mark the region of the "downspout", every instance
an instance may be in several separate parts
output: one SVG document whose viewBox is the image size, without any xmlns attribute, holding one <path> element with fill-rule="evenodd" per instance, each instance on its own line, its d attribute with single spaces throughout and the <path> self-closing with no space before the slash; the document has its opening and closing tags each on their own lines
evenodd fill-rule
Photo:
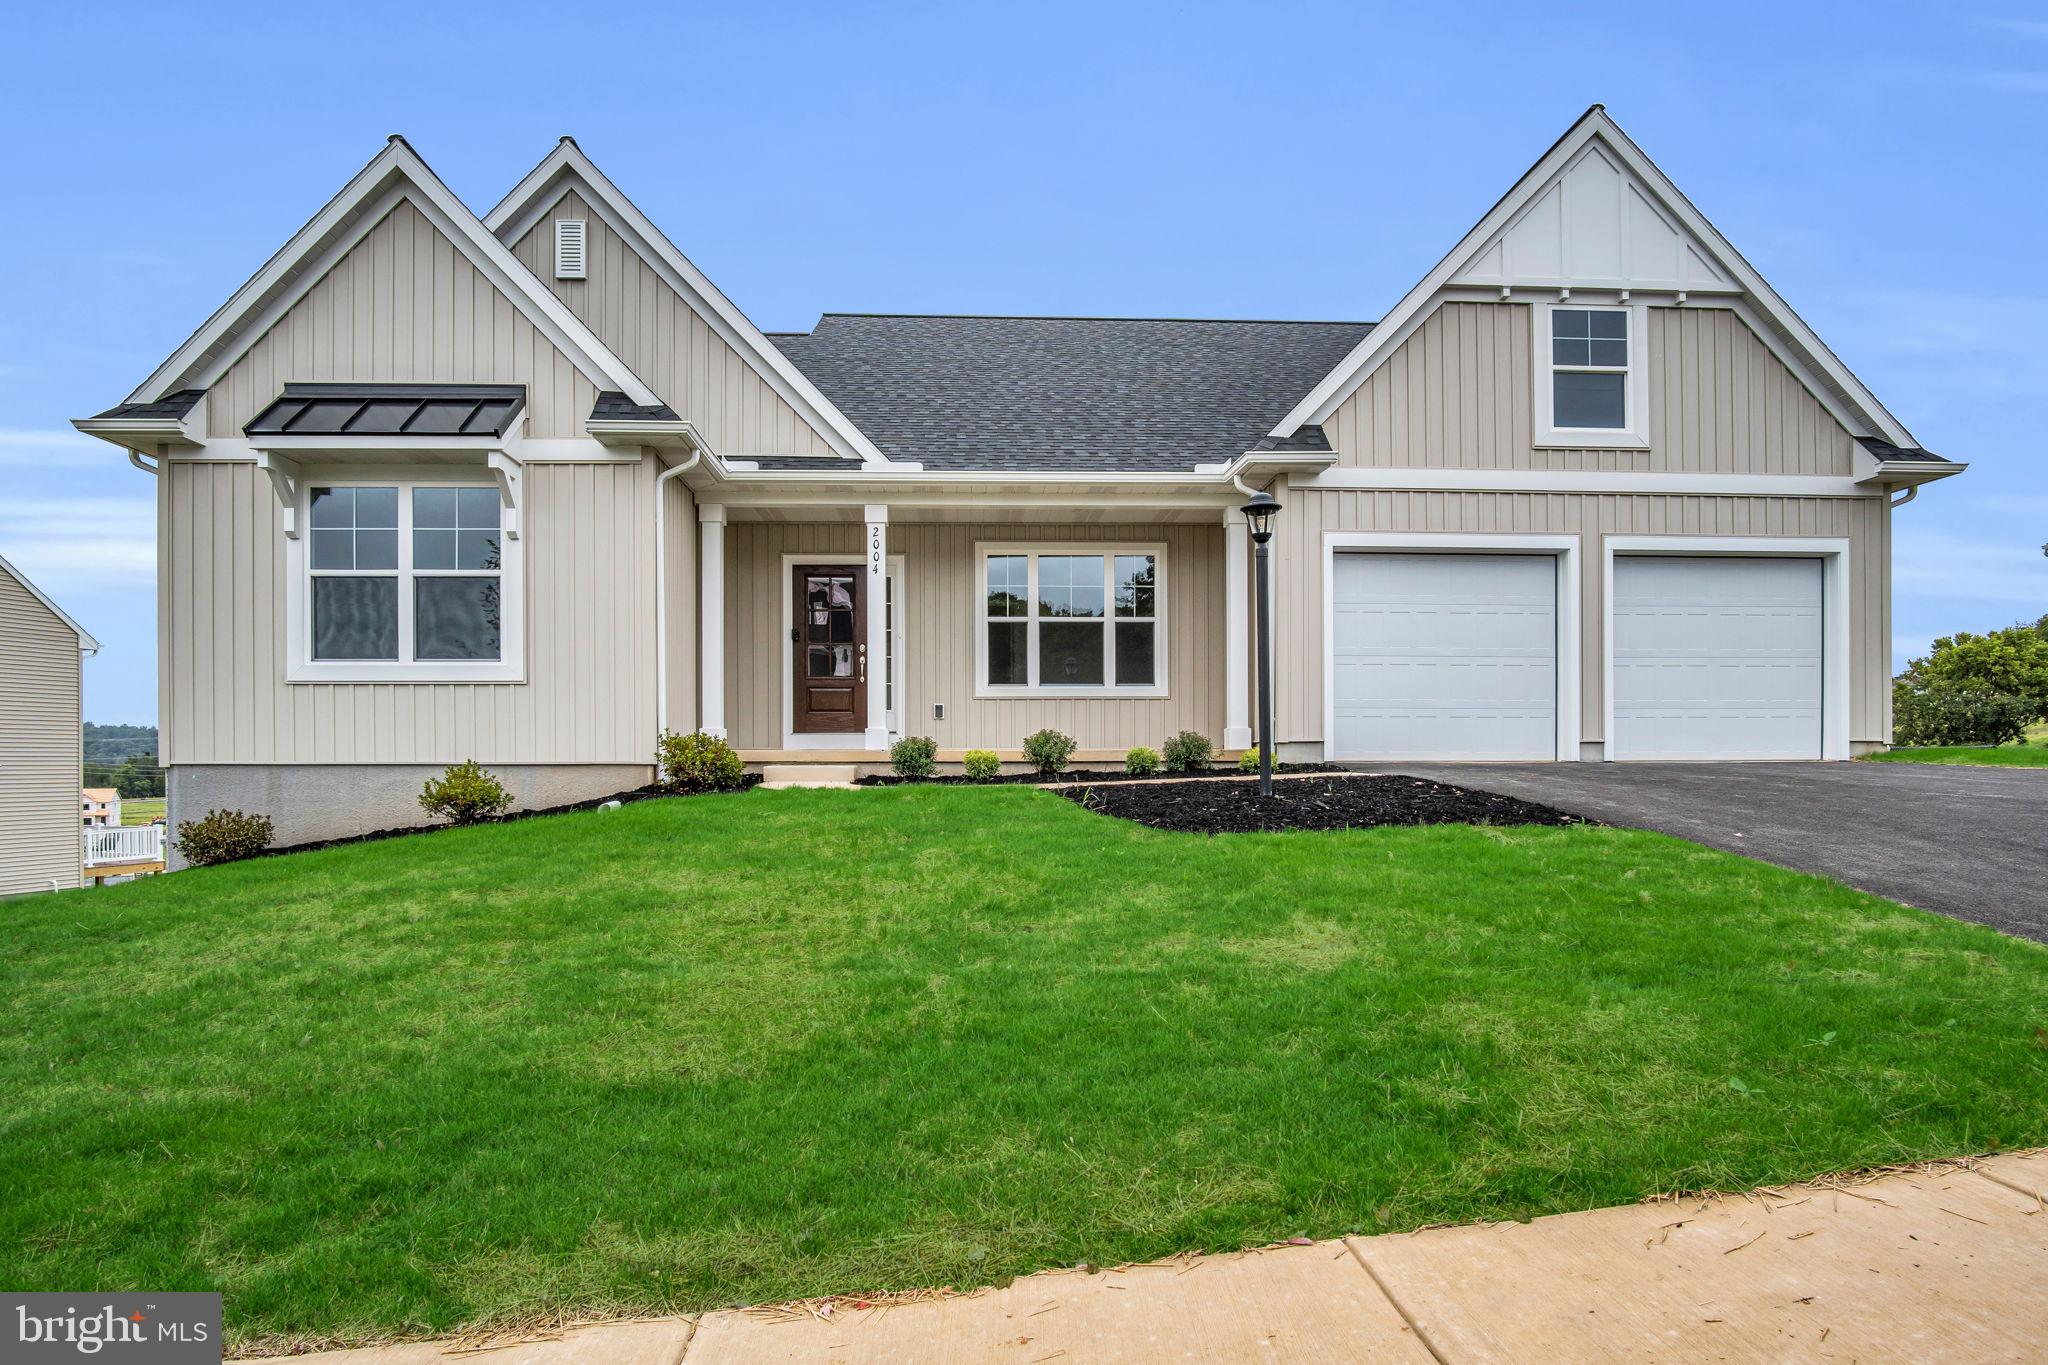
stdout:
<svg viewBox="0 0 2048 1365">
<path fill-rule="evenodd" d="M 700 463 L 703 453 L 701 446 L 693 446 L 693 452 L 687 460 L 661 473 L 656 480 L 657 616 L 657 712 L 658 732 L 666 732 L 668 728 L 668 624 L 666 608 L 666 539 L 665 486 L 668 481 L 692 470 Z"/>
<path fill-rule="evenodd" d="M 1888 504 L 1889 508 L 1895 510 L 1913 501 L 1918 491 L 1918 485 L 1909 485 L 1904 490 L 1903 496 L 1893 498 Z"/>
<path fill-rule="evenodd" d="M 160 471 L 160 465 L 145 462 L 141 454 L 130 447 L 126 452 L 130 463 L 135 467 L 153 476 L 157 475 Z"/>
</svg>

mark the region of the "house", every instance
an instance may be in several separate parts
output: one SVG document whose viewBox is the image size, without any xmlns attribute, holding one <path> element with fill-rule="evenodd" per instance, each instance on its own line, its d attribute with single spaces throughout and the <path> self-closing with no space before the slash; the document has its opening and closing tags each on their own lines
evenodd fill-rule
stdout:
<svg viewBox="0 0 2048 1365">
<path fill-rule="evenodd" d="M 1284 505 L 1274 546 L 1275 736 L 1285 759 L 1845 758 L 1887 743 L 1891 514 L 1922 485 L 1964 467 L 1926 451 L 1596 105 L 1378 323 L 826 315 L 807 333 L 765 335 L 567 138 L 480 219 L 397 137 L 124 402 L 77 424 L 158 477 L 163 745 L 174 821 L 213 806 L 266 811 L 286 842 L 412 820 L 420 782 L 443 763 L 473 757 L 499 771 L 524 806 L 602 795 L 643 782 L 660 728 L 726 735 L 748 761 L 880 761 L 893 735 L 1010 752 L 1043 725 L 1073 734 L 1085 762 L 1192 728 L 1234 750 L 1252 742 L 1252 599 L 1243 498 L 1267 489 Z"/>
<path fill-rule="evenodd" d="M 116 788 L 82 788 L 81 792 L 82 824 L 85 828 L 117 827 L 122 823 L 121 810 L 121 798 Z"/>
<path fill-rule="evenodd" d="M 0 557 L 0 896 L 81 886 L 80 775 L 82 767 L 82 659 L 98 650 L 98 643 L 8 561 Z"/>
</svg>

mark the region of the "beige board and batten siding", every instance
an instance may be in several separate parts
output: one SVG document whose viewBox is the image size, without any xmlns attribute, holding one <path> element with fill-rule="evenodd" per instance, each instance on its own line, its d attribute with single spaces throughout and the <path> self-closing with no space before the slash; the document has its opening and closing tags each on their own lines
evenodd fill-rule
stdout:
<svg viewBox="0 0 2048 1365">
<path fill-rule="evenodd" d="M 596 386 L 408 200 L 401 201 L 243 354 L 208 392 L 207 429 L 213 437 L 233 437 L 290 382 L 517 383 L 527 386 L 526 432 L 530 437 L 579 437 L 596 398 Z"/>
<path fill-rule="evenodd" d="M 509 764 L 648 763 L 655 730 L 654 462 L 529 463 L 523 477 L 525 683 L 287 683 L 286 596 L 305 587 L 288 579 L 285 542 L 271 485 L 252 463 L 173 459 L 164 464 L 160 588 L 167 610 L 159 661 L 168 682 L 162 754 L 168 764 L 442 764 L 466 759 Z"/>
<path fill-rule="evenodd" d="M 1853 438 L 1733 310 L 1724 307 L 1650 308 L 1646 354 L 1650 408 L 1647 450 L 1538 449 L 1533 442 L 1532 383 L 1547 380 L 1547 367 L 1532 366 L 1531 307 L 1521 304 L 1446 302 L 1340 406 L 1323 427 L 1343 467 L 1509 469 L 1846 475 L 1853 470 Z"/>
<path fill-rule="evenodd" d="M 78 887 L 81 883 L 80 784 L 82 757 L 80 638 L 75 630 L 22 583 L 0 567 L 0 895 Z"/>
<path fill-rule="evenodd" d="M 733 347 L 573 190 L 562 197 L 513 247 L 514 252 L 605 343 L 682 417 L 692 422 L 722 458 L 757 454 L 834 454 L 831 444 L 765 381 L 753 364 Z M 553 264 L 554 223 L 562 218 L 586 221 L 586 278 L 555 279 Z"/>
<path fill-rule="evenodd" d="M 1889 735 L 1890 542 L 1889 507 L 1882 497 L 1727 497 L 1721 496 L 1290 489 L 1282 490 L 1284 525 L 1277 536 L 1276 593 L 1276 732 L 1281 742 L 1321 742 L 1324 738 L 1324 534 L 1333 531 L 1369 531 L 1575 535 L 1580 537 L 1581 738 L 1603 741 L 1603 537 L 1610 535 L 1841 538 L 1850 541 L 1850 737 L 1853 742 L 1883 742 Z"/>
<path fill-rule="evenodd" d="M 888 528 L 888 553 L 904 557 L 904 692 L 900 723 L 903 734 L 930 736 L 943 748 L 1015 749 L 1028 734 L 1048 726 L 1072 735 L 1083 749 L 1119 750 L 1158 743 L 1179 730 L 1196 730 L 1221 743 L 1225 713 L 1223 532 L 1220 526 L 897 523 Z M 980 627 L 975 556 L 977 543 L 1162 543 L 1167 639 L 1167 696 L 1163 698 L 976 698 L 976 632 Z M 776 749 L 783 745 L 782 706 L 789 684 L 784 600 L 791 592 L 784 555 L 822 555 L 860 561 L 862 528 L 852 524 L 735 522 L 727 526 L 727 710 L 730 739 L 740 749 Z M 944 703 L 945 719 L 933 718 L 933 703 Z"/>
</svg>

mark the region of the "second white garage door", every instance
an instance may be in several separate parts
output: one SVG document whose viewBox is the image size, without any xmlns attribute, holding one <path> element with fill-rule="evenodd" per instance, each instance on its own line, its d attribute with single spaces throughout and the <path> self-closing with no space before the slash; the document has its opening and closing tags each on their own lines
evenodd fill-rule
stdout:
<svg viewBox="0 0 2048 1365">
<path fill-rule="evenodd" d="M 1612 645 L 1613 725 L 1609 753 L 1618 758 L 1814 759 L 1822 756 L 1823 565 L 1815 558 L 1617 556 L 1613 563 Z"/>
<path fill-rule="evenodd" d="M 1332 588 L 1332 757 L 1342 759 L 1427 758 L 1548 760 L 1557 757 L 1556 557 L 1358 552 L 1335 555 Z"/>
</svg>

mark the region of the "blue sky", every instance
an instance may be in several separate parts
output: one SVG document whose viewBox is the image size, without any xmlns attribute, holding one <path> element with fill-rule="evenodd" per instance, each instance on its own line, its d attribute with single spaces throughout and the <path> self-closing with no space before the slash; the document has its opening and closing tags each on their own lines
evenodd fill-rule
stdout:
<svg viewBox="0 0 2048 1365">
<path fill-rule="evenodd" d="M 395 6 L 46 6 L 14 13 L 0 111 L 16 138 L 0 272 L 0 549 L 105 643 L 86 671 L 86 718 L 107 723 L 155 718 L 152 483 L 111 448 L 73 435 L 65 422 L 121 400 L 397 130 L 480 212 L 568 132 L 759 325 L 803 330 L 824 310 L 1378 318 L 1590 102 L 1600 101 L 1928 447 L 1974 466 L 1898 514 L 1894 654 L 1899 662 L 1948 630 L 1991 628 L 2048 610 L 2048 499 L 2039 444 L 2048 405 L 2048 286 L 2038 275 L 2048 194 L 2048 7 L 1760 5 L 819 5 Z"/>
</svg>

